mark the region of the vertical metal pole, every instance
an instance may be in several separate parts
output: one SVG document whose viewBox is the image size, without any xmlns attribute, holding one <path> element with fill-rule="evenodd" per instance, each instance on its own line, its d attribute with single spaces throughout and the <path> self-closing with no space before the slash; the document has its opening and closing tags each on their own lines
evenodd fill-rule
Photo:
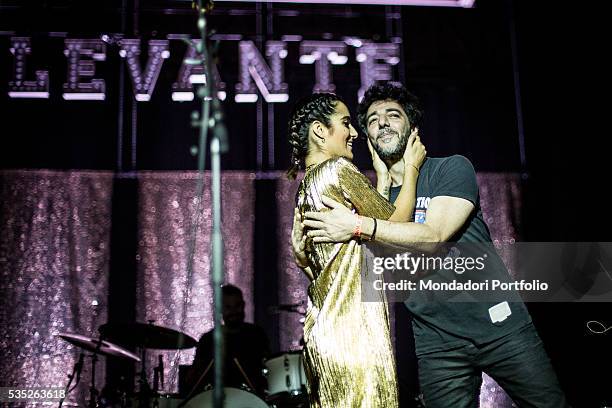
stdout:
<svg viewBox="0 0 612 408">
<path fill-rule="evenodd" d="M 516 30 L 513 6 L 514 8 L 513 0 L 507 0 L 507 9 L 509 24 L 509 30 L 512 59 L 515 97 L 515 105 L 517 121 L 517 126 L 519 149 L 522 177 L 527 177 L 527 162 L 525 148 L 525 141 L 524 126 L 521 96 L 520 80 L 519 75 L 518 56 Z"/>
<path fill-rule="evenodd" d="M 137 127 L 138 117 L 138 102 L 134 99 L 132 102 L 132 112 L 131 135 L 131 140 L 130 171 L 136 171 L 137 145 L 137 133 L 138 125 Z M 134 34 L 137 38 L 139 35 L 139 0 L 134 0 L 133 21 L 133 28 Z"/>
<path fill-rule="evenodd" d="M 406 83 L 406 77 L 405 44 L 403 36 L 402 8 L 399 6 L 395 6 L 393 9 L 393 13 L 395 14 L 394 23 L 394 36 L 398 38 L 400 42 L 400 61 L 403 61 L 398 65 L 399 77 L 399 81 L 404 84 Z"/>
<path fill-rule="evenodd" d="M 267 103 L 267 119 L 268 147 L 268 170 L 275 170 L 275 144 L 274 107 L 274 103 Z M 273 9 L 273 4 L 267 2 L 266 7 L 266 38 L 270 37 L 273 33 L 273 20 L 274 16 Z"/>
<path fill-rule="evenodd" d="M 212 183 L 212 202 L 213 222 L 212 245 L 212 259 L 213 271 L 212 276 L 214 291 L 214 295 L 215 313 L 214 317 L 215 371 L 214 408 L 222 408 L 224 395 L 223 384 L 223 351 L 223 335 L 220 309 L 223 303 L 221 286 L 223 283 L 223 253 L 221 229 L 221 185 L 220 174 L 221 170 L 220 163 L 220 147 L 219 138 L 212 136 L 210 145 L 211 157 Z"/>
<path fill-rule="evenodd" d="M 256 166 L 257 170 L 262 170 L 263 166 L 264 156 L 263 152 L 264 148 L 263 133 L 263 122 L 264 110 L 262 98 L 262 94 L 258 96 L 256 109 L 257 113 L 256 124 L 256 151 L 257 149 Z M 255 15 L 256 21 L 256 43 L 259 49 L 262 50 L 264 49 L 262 14 L 263 15 L 262 9 L 263 5 L 258 1 L 255 6 L 256 11 Z"/>
<path fill-rule="evenodd" d="M 118 108 L 117 145 L 117 154 L 116 169 L 119 173 L 123 171 L 123 157 L 124 115 L 124 107 L 125 103 L 124 99 L 125 91 L 125 64 L 121 63 L 119 69 Z M 121 19 L 121 33 L 124 34 L 126 33 L 127 0 L 122 0 Z"/>
<path fill-rule="evenodd" d="M 206 9 L 202 7 L 202 0 L 198 0 L 199 11 L 198 26 L 201 36 L 201 44 L 206 75 L 206 85 L 199 90 L 198 94 L 202 99 L 202 111 L 200 127 L 200 158 L 199 163 L 201 172 L 203 171 L 204 149 L 204 142 L 209 129 L 212 128 L 210 145 L 212 180 L 211 186 L 213 222 L 212 229 L 212 281 L 214 301 L 214 373 L 215 381 L 213 395 L 213 408 L 222 408 L 224 404 L 224 340 L 222 324 L 222 312 L 223 299 L 221 286 L 224 280 L 223 261 L 223 247 L 221 231 L 221 172 L 220 155 L 227 150 L 227 135 L 221 130 L 225 130 L 221 108 L 216 93 L 216 88 L 212 74 L 211 63 L 212 56 L 208 49 L 207 38 L 207 31 L 205 15 Z"/>
</svg>

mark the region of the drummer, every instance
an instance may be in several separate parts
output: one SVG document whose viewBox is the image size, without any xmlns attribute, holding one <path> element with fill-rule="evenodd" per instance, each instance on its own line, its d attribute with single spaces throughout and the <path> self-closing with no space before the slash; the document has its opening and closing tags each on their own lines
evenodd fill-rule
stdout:
<svg viewBox="0 0 612 408">
<path fill-rule="evenodd" d="M 262 394 L 266 387 L 265 378 L 263 374 L 263 360 L 269 355 L 269 341 L 264 331 L 257 325 L 245 322 L 245 304 L 241 290 L 234 285 L 229 284 L 222 286 L 223 298 L 223 330 L 225 342 L 225 357 L 224 380 L 225 386 L 240 388 L 250 384 L 255 388 L 254 392 Z M 214 358 L 213 337 L 213 330 L 203 334 L 198 343 L 193 363 L 187 371 L 185 382 L 186 392 L 191 391 L 195 385 L 195 392 L 203 391 L 207 385 L 213 385 L 214 364 L 209 370 L 202 380 L 198 384 L 199 379 Z"/>
</svg>

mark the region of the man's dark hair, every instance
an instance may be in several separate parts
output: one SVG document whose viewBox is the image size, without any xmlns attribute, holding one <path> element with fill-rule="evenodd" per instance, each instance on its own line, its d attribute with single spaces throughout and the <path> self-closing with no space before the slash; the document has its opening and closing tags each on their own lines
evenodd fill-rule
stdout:
<svg viewBox="0 0 612 408">
<path fill-rule="evenodd" d="M 422 122 L 423 114 L 420 103 L 417 97 L 408 91 L 405 87 L 400 84 L 389 82 L 378 84 L 374 84 L 367 89 L 362 100 L 358 105 L 357 116 L 359 125 L 363 131 L 367 134 L 367 112 L 370 106 L 374 103 L 380 101 L 392 100 L 401 105 L 407 116 L 410 122 L 411 128 L 420 127 Z"/>
<path fill-rule="evenodd" d="M 243 299 L 243 295 L 241 289 L 236 286 L 230 284 L 226 284 L 222 286 L 222 290 L 223 296 L 229 296 L 233 295 L 238 296 Z"/>
</svg>

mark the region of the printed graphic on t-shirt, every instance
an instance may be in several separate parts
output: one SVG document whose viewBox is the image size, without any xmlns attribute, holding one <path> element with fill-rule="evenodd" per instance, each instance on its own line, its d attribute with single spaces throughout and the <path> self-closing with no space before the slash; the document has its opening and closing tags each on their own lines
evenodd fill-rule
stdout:
<svg viewBox="0 0 612 408">
<path fill-rule="evenodd" d="M 430 197 L 417 197 L 415 208 L 414 217 L 414 222 L 419 223 L 424 223 L 426 219 L 426 213 L 429 203 L 431 199 Z"/>
<path fill-rule="evenodd" d="M 416 203 L 415 207 L 418 209 L 427 209 L 430 201 L 432 199 L 429 197 L 417 197 Z"/>
<path fill-rule="evenodd" d="M 425 222 L 426 216 L 426 210 L 418 209 L 415 210 L 414 218 L 414 222 L 423 224 Z"/>
</svg>

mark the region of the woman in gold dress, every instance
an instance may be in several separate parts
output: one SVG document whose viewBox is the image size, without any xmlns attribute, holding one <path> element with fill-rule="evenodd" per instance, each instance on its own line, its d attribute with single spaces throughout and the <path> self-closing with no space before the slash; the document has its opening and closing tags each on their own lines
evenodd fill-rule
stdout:
<svg viewBox="0 0 612 408">
<path fill-rule="evenodd" d="M 395 221 L 409 221 L 414 208 L 416 179 L 426 152 L 415 131 L 409 137 L 404 158 L 405 173 L 402 189 L 396 202 L 397 210 L 379 193 L 352 163 L 352 144 L 357 136 L 347 107 L 335 94 L 315 94 L 297 103 L 289 123 L 289 141 L 292 148 L 292 167 L 287 174 L 294 179 L 302 162 L 306 164 L 306 172 L 297 192 L 293 240 L 300 240 L 305 249 L 302 254 L 296 254 L 299 263 L 311 280 L 308 291 L 310 300 L 304 328 L 304 366 L 307 377 L 310 408 L 392 408 L 398 406 L 397 382 L 386 300 L 380 291 L 378 301 L 361 301 L 361 239 L 371 239 L 375 231 L 361 231 L 361 220 L 355 227 L 355 238 L 347 243 L 315 243 L 302 237 L 300 223 L 305 212 L 327 210 L 322 198 L 326 196 L 340 202 L 362 216 Z M 390 178 L 381 175 L 376 185 L 382 193 L 388 192 Z M 374 167 L 378 170 L 386 168 L 369 145 L 374 161 Z M 403 135 L 389 133 L 386 137 L 408 137 Z"/>
</svg>

